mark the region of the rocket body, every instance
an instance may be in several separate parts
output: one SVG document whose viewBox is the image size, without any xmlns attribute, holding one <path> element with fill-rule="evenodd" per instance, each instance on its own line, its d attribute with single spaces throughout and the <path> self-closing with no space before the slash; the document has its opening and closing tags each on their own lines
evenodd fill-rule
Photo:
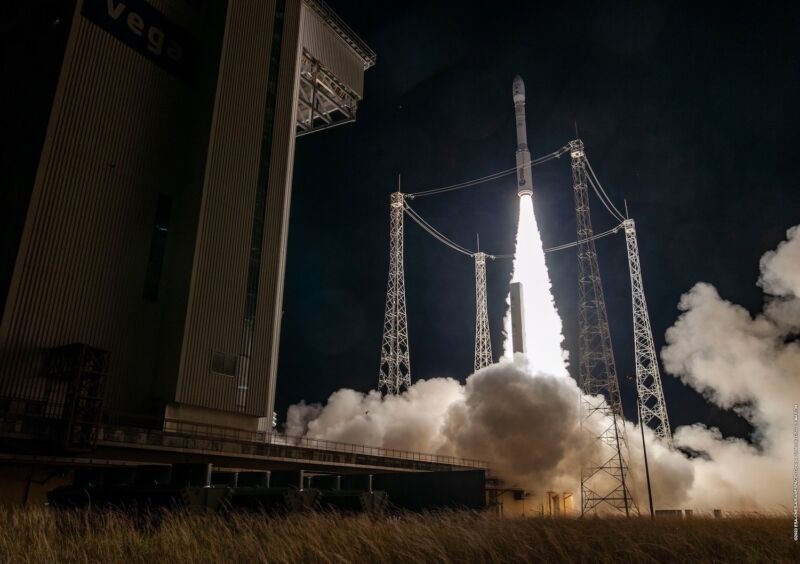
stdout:
<svg viewBox="0 0 800 564">
<path fill-rule="evenodd" d="M 532 195 L 533 186 L 531 172 L 531 160 L 527 140 L 525 109 L 525 88 L 524 83 L 521 77 L 518 75 L 514 78 L 512 90 L 515 110 L 517 143 L 516 157 L 518 188 L 518 196 L 528 195 Z"/>
</svg>

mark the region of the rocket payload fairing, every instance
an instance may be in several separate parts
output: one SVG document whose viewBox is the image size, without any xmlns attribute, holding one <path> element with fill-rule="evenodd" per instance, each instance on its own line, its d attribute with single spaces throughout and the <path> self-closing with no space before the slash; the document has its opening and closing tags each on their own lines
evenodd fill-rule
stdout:
<svg viewBox="0 0 800 564">
<path fill-rule="evenodd" d="M 521 77 L 518 75 L 514 78 L 512 90 L 515 110 L 517 143 L 516 158 L 518 186 L 518 196 L 528 195 L 532 196 L 532 191 L 531 160 L 527 140 L 525 109 L 525 88 L 524 83 Z"/>
</svg>

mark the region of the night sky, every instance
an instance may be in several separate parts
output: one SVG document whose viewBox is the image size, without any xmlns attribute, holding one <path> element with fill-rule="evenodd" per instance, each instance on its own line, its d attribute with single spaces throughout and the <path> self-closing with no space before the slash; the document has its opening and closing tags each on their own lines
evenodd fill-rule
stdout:
<svg viewBox="0 0 800 564">
<path fill-rule="evenodd" d="M 365 95 L 356 123 L 301 138 L 297 142 L 276 406 L 281 422 L 290 403 L 323 401 L 338 388 L 376 388 L 388 267 L 388 202 L 400 172 L 404 191 L 412 192 L 470 179 L 514 166 L 515 137 L 511 82 L 516 73 L 526 81 L 529 142 L 533 158 L 553 151 L 575 137 L 576 122 L 594 170 L 619 208 L 625 198 L 637 224 L 644 279 L 656 346 L 663 347 L 665 330 L 676 321 L 678 298 L 699 280 L 713 283 L 723 297 L 757 312 L 763 299 L 756 285 L 759 257 L 783 239 L 787 228 L 800 222 L 800 200 L 795 173 L 800 78 L 796 38 L 799 21 L 797 4 L 672 3 L 400 2 L 389 4 L 331 0 L 332 7 L 377 52 L 377 65 L 366 73 Z M 474 342 L 474 275 L 472 260 L 439 244 L 407 219 L 405 259 L 412 379 L 450 376 L 463 381 L 472 371 Z M 513 176 L 466 190 L 411 202 L 419 213 L 454 241 L 472 248 L 478 232 L 483 250 L 496 254 L 513 252 L 518 204 Z M 623 233 L 597 242 L 625 410 L 629 418 L 635 417 L 630 291 Z M 576 240 L 569 156 L 533 169 L 535 209 L 546 247 Z M 725 434 L 747 435 L 749 426 L 733 414 L 719 411 L 673 377 L 664 374 L 665 394 L 672 427 L 699 421 L 722 429 Z M 574 249 L 547 256 L 556 304 L 564 322 L 565 345 L 577 363 L 577 261 Z M 487 264 L 490 320 L 495 358 L 501 352 L 501 326 L 511 262 L 498 260 Z M 612 226 L 613 221 L 595 198 L 592 210 L 596 233 Z"/>
</svg>

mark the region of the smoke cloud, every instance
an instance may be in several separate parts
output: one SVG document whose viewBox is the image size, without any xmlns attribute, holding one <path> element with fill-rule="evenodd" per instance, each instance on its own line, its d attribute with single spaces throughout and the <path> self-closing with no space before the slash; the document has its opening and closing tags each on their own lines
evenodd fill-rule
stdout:
<svg viewBox="0 0 800 564">
<path fill-rule="evenodd" d="M 667 343 L 661 353 L 666 372 L 703 394 L 708 401 L 724 409 L 734 410 L 756 429 L 750 440 L 723 437 L 719 430 L 699 423 L 674 430 L 675 449 L 668 449 L 645 427 L 655 506 L 661 508 L 677 508 L 745 510 L 786 510 L 791 499 L 792 443 L 792 405 L 800 400 L 800 346 L 795 339 L 800 323 L 800 225 L 787 231 L 787 240 L 761 258 L 758 284 L 765 293 L 764 311 L 753 316 L 746 309 L 723 299 L 712 285 L 699 282 L 679 300 L 680 316 L 666 334 Z M 325 406 L 298 404 L 288 408 L 287 434 L 488 460 L 493 471 L 505 480 L 535 492 L 549 490 L 578 491 L 581 465 L 593 456 L 596 446 L 579 422 L 579 391 L 575 381 L 556 370 L 554 375 L 537 367 L 536 358 L 517 354 L 468 376 L 465 386 L 452 379 L 438 378 L 418 381 L 401 395 L 383 397 L 376 390 L 366 394 L 346 389 L 335 392 Z M 626 421 L 631 478 L 641 511 L 646 511 L 646 494 L 639 427 Z M 668 405 L 669 410 L 681 409 L 679 405 Z"/>
<path fill-rule="evenodd" d="M 753 316 L 744 308 L 723 299 L 714 287 L 700 282 L 681 298 L 679 308 L 683 313 L 666 334 L 667 344 L 661 352 L 665 370 L 703 394 L 708 401 L 722 408 L 734 410 L 756 429 L 751 442 L 735 438 L 723 439 L 719 430 L 699 424 L 678 428 L 675 437 L 676 445 L 703 454 L 691 462 L 695 480 L 686 493 L 686 498 L 699 505 L 715 504 L 743 508 L 787 508 L 790 500 L 793 449 L 792 408 L 800 399 L 800 347 L 795 336 L 800 324 L 800 229 L 796 226 L 787 231 L 787 240 L 763 256 L 760 262 L 761 274 L 757 284 L 766 292 L 764 312 Z"/>
<path fill-rule="evenodd" d="M 382 397 L 376 390 L 365 394 L 345 388 L 332 394 L 325 406 L 300 404 L 289 407 L 287 434 L 400 449 L 434 453 L 490 461 L 492 470 L 512 482 L 541 492 L 542 483 L 564 491 L 574 490 L 582 457 L 588 456 L 594 446 L 589 435 L 580 428 L 578 410 L 580 391 L 572 378 L 534 372 L 526 356 L 517 353 L 513 360 L 504 359 L 469 376 L 465 386 L 450 378 L 419 380 L 402 394 Z"/>
</svg>

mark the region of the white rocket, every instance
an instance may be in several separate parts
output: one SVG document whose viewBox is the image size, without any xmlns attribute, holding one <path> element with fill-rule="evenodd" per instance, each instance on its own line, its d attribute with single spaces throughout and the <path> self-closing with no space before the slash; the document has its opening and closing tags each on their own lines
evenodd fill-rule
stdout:
<svg viewBox="0 0 800 564">
<path fill-rule="evenodd" d="M 530 160 L 530 154 L 527 143 L 527 137 L 525 111 L 525 91 L 524 82 L 518 74 L 514 79 L 512 89 L 515 109 L 517 142 L 516 159 L 518 187 L 518 196 L 532 196 L 532 181 Z M 525 353 L 525 348 L 524 294 L 521 282 L 511 283 L 510 293 L 511 328 L 512 348 L 514 353 Z"/>
<path fill-rule="evenodd" d="M 532 196 L 531 158 L 527 142 L 526 122 L 525 113 L 525 89 L 524 82 L 518 74 L 514 79 L 512 88 L 516 120 L 516 125 L 517 145 L 516 156 L 518 187 L 518 196 L 528 195 Z"/>
</svg>

